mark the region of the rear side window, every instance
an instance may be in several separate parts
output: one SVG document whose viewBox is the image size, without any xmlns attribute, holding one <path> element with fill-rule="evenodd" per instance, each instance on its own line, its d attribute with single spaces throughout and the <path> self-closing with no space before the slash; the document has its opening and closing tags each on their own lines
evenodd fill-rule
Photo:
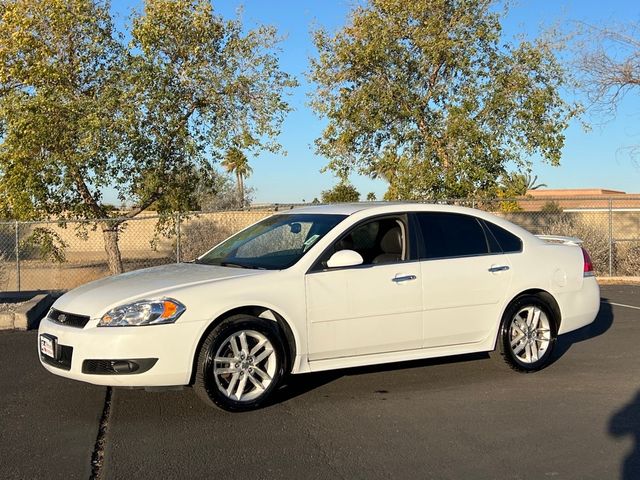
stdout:
<svg viewBox="0 0 640 480">
<path fill-rule="evenodd" d="M 510 232 L 492 223 L 485 221 L 485 224 L 498 242 L 503 252 L 506 253 L 520 252 L 522 249 L 522 243 L 521 239 Z"/>
<path fill-rule="evenodd" d="M 485 232 L 479 220 L 472 216 L 456 214 L 434 212 L 432 213 L 416 213 L 423 239 L 423 246 L 421 258 L 431 259 L 477 255 L 484 255 L 490 253 Z"/>
</svg>

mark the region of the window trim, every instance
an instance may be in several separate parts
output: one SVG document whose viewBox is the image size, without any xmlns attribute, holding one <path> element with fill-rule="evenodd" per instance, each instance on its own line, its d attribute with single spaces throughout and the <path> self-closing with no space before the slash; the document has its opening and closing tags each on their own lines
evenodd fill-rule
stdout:
<svg viewBox="0 0 640 480">
<path fill-rule="evenodd" d="M 318 255 L 306 273 L 307 274 L 319 273 L 352 269 L 368 269 L 368 268 L 404 264 L 420 261 L 417 249 L 419 246 L 414 228 L 412 228 L 410 218 L 411 212 L 397 212 L 381 214 L 365 218 L 351 226 L 338 237 Z M 354 230 L 359 227 L 370 222 L 385 219 L 392 219 L 401 222 L 404 233 L 404 249 L 406 253 L 406 259 L 396 262 L 390 262 L 382 264 L 366 264 L 343 267 L 323 268 L 320 264 L 322 259 L 329 250 L 333 248 L 335 244 L 343 239 Z"/>
</svg>

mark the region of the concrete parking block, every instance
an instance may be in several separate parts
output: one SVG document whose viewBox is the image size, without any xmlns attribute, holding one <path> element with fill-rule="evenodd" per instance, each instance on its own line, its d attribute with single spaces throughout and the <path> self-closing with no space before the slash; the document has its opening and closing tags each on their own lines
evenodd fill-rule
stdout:
<svg viewBox="0 0 640 480">
<path fill-rule="evenodd" d="M 13 329 L 14 327 L 14 320 L 15 316 L 14 312 L 0 312 L 0 330 L 4 330 Z"/>
<path fill-rule="evenodd" d="M 16 292 L 12 295 L 4 294 L 2 300 L 6 301 L 7 297 L 11 301 L 20 300 L 19 306 L 14 307 L 15 311 L 0 312 L 0 330 L 8 330 L 12 329 L 23 330 L 34 329 L 38 327 L 41 319 L 45 316 L 47 311 L 57 297 L 57 295 L 46 293 L 39 294 L 26 292 Z"/>
<path fill-rule="evenodd" d="M 41 319 L 46 313 L 49 308 L 53 303 L 54 299 L 50 294 L 40 294 L 35 296 L 16 310 L 14 320 L 14 328 L 21 330 L 33 329 L 38 327 Z"/>
</svg>

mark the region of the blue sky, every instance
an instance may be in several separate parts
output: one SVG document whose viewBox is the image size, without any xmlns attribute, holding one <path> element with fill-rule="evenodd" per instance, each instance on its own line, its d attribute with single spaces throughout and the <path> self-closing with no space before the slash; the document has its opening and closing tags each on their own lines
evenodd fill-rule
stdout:
<svg viewBox="0 0 640 480">
<path fill-rule="evenodd" d="M 233 17 L 238 7 L 242 6 L 245 26 L 249 28 L 261 23 L 274 25 L 285 38 L 281 45 L 281 65 L 284 70 L 294 75 L 300 83 L 289 99 L 294 109 L 284 123 L 279 141 L 288 152 L 287 156 L 264 154 L 250 159 L 254 174 L 247 180 L 247 184 L 256 189 L 255 202 L 293 202 L 310 201 L 337 182 L 331 173 L 319 173 L 327 160 L 314 154 L 313 142 L 321 133 L 325 123 L 309 109 L 307 93 L 313 89 L 303 74 L 308 70 L 308 58 L 315 54 L 310 33 L 317 25 L 332 30 L 344 25 L 354 0 L 257 0 L 233 1 L 214 1 L 215 10 L 224 16 Z M 602 118 L 588 115 L 583 119 L 591 123 L 591 131 L 585 132 L 580 123 L 575 121 L 566 132 L 566 141 L 560 168 L 534 162 L 533 173 L 550 188 L 608 188 L 640 193 L 640 164 L 634 162 L 625 148 L 640 143 L 640 89 L 625 97 L 614 119 L 604 122 Z M 519 0 L 513 5 L 503 23 L 505 38 L 519 35 L 534 37 L 555 24 L 563 31 L 567 31 L 575 20 L 597 25 L 640 21 L 640 4 L 631 0 Z M 384 182 L 353 175 L 351 179 L 364 198 L 372 190 L 380 199 L 387 188 Z M 140 1 L 112 0 L 112 9 L 120 25 L 125 24 L 131 8 L 140 8 Z"/>
</svg>

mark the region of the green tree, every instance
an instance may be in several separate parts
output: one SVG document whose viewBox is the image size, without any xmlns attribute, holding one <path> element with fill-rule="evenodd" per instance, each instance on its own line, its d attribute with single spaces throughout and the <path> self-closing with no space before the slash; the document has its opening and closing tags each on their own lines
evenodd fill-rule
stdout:
<svg viewBox="0 0 640 480">
<path fill-rule="evenodd" d="M 132 200 L 137 204 L 125 217 L 130 219 L 153 205 L 166 221 L 170 212 L 191 210 L 202 176 L 214 179 L 213 161 L 231 146 L 239 145 L 247 151 L 280 150 L 276 140 L 282 120 L 289 109 L 283 95 L 296 82 L 281 71 L 275 54 L 278 40 L 274 28 L 262 26 L 245 32 L 239 19 L 226 20 L 216 15 L 209 0 L 146 0 L 143 12 L 133 15 L 130 44 L 126 46 L 114 30 L 107 3 L 93 0 L 7 0 L 0 3 L 0 200 L 6 213 L 16 218 L 35 218 L 44 216 L 106 218 L 109 214 L 101 198 L 104 187 L 114 187 L 121 201 Z M 122 220 L 100 221 L 111 273 L 120 273 L 123 269 L 117 240 Z"/>
<path fill-rule="evenodd" d="M 321 192 L 321 203 L 335 203 L 354 202 L 358 202 L 360 198 L 360 194 L 354 186 L 344 181 L 341 181 L 331 189 Z"/>
<path fill-rule="evenodd" d="M 243 208 L 245 203 L 245 196 L 244 179 L 252 173 L 252 169 L 249 165 L 246 155 L 237 147 L 232 147 L 227 150 L 221 164 L 229 173 L 235 174 L 236 178 L 236 185 L 239 204 L 240 208 Z"/>
<path fill-rule="evenodd" d="M 328 119 L 327 127 L 316 142 L 317 152 L 329 158 L 328 168 L 343 176 L 354 170 L 370 176 L 381 176 L 391 183 L 386 198 L 420 199 L 494 195 L 497 179 L 506 172 L 506 165 L 513 164 L 522 169 L 528 165 L 527 157 L 536 153 L 553 165 L 559 164 L 567 122 L 577 111 L 577 106 L 565 103 L 558 92 L 565 81 L 565 74 L 549 45 L 542 41 L 509 43 L 501 37 L 500 15 L 493 0 L 370 0 L 363 5 L 355 7 L 346 26 L 333 35 L 321 29 L 315 32 L 314 40 L 319 54 L 311 60 L 310 79 L 318 86 L 310 102 L 315 111 Z"/>
<path fill-rule="evenodd" d="M 0 3 L 0 154 L 0 203 L 3 215 L 19 219 L 33 219 L 45 216 L 106 218 L 109 214 L 102 201 L 102 191 L 118 173 L 118 163 L 113 155 L 118 142 L 117 121 L 122 90 L 122 70 L 123 50 L 114 33 L 107 6 L 102 3 L 80 0 L 60 1 L 8 0 Z M 114 259 L 113 248 L 118 239 L 109 223 L 100 222 L 112 271 L 120 261 L 119 254 Z"/>
</svg>

